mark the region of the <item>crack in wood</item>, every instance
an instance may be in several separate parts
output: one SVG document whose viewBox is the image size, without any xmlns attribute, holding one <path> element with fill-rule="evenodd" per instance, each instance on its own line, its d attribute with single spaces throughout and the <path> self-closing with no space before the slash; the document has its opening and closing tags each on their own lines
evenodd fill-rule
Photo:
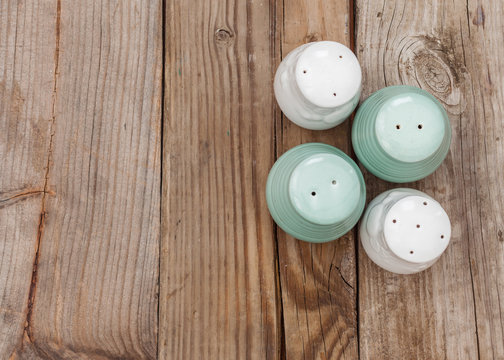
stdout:
<svg viewBox="0 0 504 360">
<path fill-rule="evenodd" d="M 49 173 L 53 149 L 54 127 L 56 115 L 56 111 L 57 81 L 59 69 L 60 35 L 61 25 L 61 0 L 57 0 L 55 34 L 54 75 L 52 110 L 50 136 L 47 160 L 42 200 L 36 243 L 36 250 L 32 268 L 32 274 L 27 305 L 27 312 L 24 331 L 25 338 L 31 343 L 34 343 L 32 318 L 38 277 L 38 268 L 40 253 L 41 240 L 45 224 L 46 213 L 46 196 L 48 192 L 48 187 Z"/>
<path fill-rule="evenodd" d="M 12 195 L 8 195 L 8 196 L 4 198 L 0 198 L 0 204 L 12 201 L 12 200 L 23 197 L 29 197 L 38 194 L 44 193 L 44 190 L 26 190 Z"/>
<path fill-rule="evenodd" d="M 337 270 L 339 274 L 341 279 L 342 279 L 345 284 L 353 290 L 355 288 L 350 284 L 351 283 L 347 281 L 343 275 L 340 269 L 341 268 L 335 265 L 334 266 Z"/>
<path fill-rule="evenodd" d="M 28 189 L 26 190 L 18 191 L 0 192 L 0 209 L 13 205 L 19 202 L 38 195 L 46 193 L 45 189 Z M 47 193 L 54 196 L 54 192 L 48 189 Z"/>
</svg>

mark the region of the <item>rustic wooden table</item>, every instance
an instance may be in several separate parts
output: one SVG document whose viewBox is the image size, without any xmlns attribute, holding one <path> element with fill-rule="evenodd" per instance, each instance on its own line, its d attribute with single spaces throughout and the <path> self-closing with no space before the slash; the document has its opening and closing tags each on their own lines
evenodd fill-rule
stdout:
<svg viewBox="0 0 504 360">
<path fill-rule="evenodd" d="M 374 359 L 504 359 L 504 17 L 504 3 L 499 0 L 439 1 L 409 0 L 190 0 L 84 0 L 0 0 L 0 359 Z M 288 52 L 302 43 L 324 39 L 336 40 L 354 48 L 363 68 L 363 98 L 386 85 L 409 84 L 429 90 L 444 104 L 450 116 L 454 139 L 447 160 L 432 176 L 408 186 L 421 189 L 441 202 L 451 217 L 453 236 L 449 248 L 433 268 L 413 276 L 399 276 L 381 270 L 366 257 L 353 230 L 338 241 L 320 245 L 298 242 L 274 226 L 265 203 L 265 180 L 276 157 L 297 144 L 318 141 L 334 145 L 351 155 L 350 120 L 330 131 L 306 131 L 290 123 L 280 112 L 273 97 L 272 81 L 277 65 Z M 369 199 L 396 185 L 379 180 L 365 171 Z"/>
</svg>

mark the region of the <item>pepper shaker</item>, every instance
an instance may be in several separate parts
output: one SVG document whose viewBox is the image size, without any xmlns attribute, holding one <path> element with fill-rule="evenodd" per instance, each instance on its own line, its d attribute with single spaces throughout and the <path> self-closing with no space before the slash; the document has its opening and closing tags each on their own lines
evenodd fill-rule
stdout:
<svg viewBox="0 0 504 360">
<path fill-rule="evenodd" d="M 435 97 L 426 91 L 412 86 L 401 85 L 386 87 L 376 92 L 363 102 L 356 114 L 352 129 L 352 142 L 355 153 L 366 169 L 378 177 L 387 181 L 400 183 L 416 181 L 425 177 L 435 171 L 443 161 L 449 150 L 451 139 L 451 129 L 449 119 L 444 108 Z"/>
<path fill-rule="evenodd" d="M 319 143 L 307 143 L 290 149 L 278 159 L 272 168 L 268 177 L 266 190 L 267 204 L 272 217 L 279 227 L 292 236 L 298 239 L 310 242 L 319 243 L 334 240 L 344 235 L 356 225 L 364 209 L 366 194 L 364 180 L 360 170 L 353 160 L 340 150 L 332 146 Z"/>
<path fill-rule="evenodd" d="M 322 130 L 331 128 L 343 122 L 353 111 L 359 102 L 362 76 L 360 65 L 354 53 L 347 47 L 337 42 L 329 41 L 321 41 L 305 44 L 293 50 L 283 59 L 276 72 L 274 83 L 274 91 L 278 103 L 287 118 L 302 127 L 314 130 Z"/>
<path fill-rule="evenodd" d="M 451 237 L 451 227 L 449 217 L 439 203 L 425 193 L 417 190 L 405 188 L 399 188 L 384 192 L 370 202 L 365 212 L 360 225 L 360 239 L 364 249 L 373 262 L 388 271 L 400 274 L 410 274 L 422 271 L 433 265 L 442 254 L 448 245 Z"/>
</svg>

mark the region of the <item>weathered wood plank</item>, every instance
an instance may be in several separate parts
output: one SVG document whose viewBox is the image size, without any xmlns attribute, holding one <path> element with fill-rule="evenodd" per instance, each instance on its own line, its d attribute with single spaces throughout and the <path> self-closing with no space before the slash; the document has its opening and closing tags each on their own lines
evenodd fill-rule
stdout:
<svg viewBox="0 0 504 360">
<path fill-rule="evenodd" d="M 357 338 L 356 295 L 356 270 L 354 236 L 353 230 L 337 241 L 325 244 L 309 244 L 292 238 L 279 229 L 278 234 L 278 243 L 283 310 L 286 355 L 288 359 L 327 359 L 332 358 L 353 359 L 357 358 L 358 345 Z M 352 38 L 352 5 L 346 0 L 329 1 L 285 0 L 277 3 L 277 28 L 280 56 L 286 56 L 291 50 L 305 42 L 323 40 L 334 40 L 349 46 Z M 323 131 L 309 131 L 295 125 L 283 116 L 277 107 L 276 118 L 278 156 L 294 146 L 308 142 L 322 142 L 333 145 L 348 153 L 350 149 L 350 122 L 348 121 L 331 130 Z"/>
<path fill-rule="evenodd" d="M 265 185 L 268 172 L 274 161 L 274 109 L 272 93 L 272 80 L 274 72 L 274 43 L 271 39 L 274 10 L 266 1 L 168 1 L 166 12 L 166 66 L 162 214 L 162 246 L 160 288 L 160 322 L 159 355 L 160 359 L 237 359 L 244 358 L 277 359 L 280 351 L 278 304 L 276 290 L 275 237 L 265 198 Z"/>
<path fill-rule="evenodd" d="M 503 227 L 502 171 L 504 160 L 501 142 L 503 110 L 502 67 L 502 19 L 498 12 L 503 10 L 499 1 L 479 2 L 396 1 L 392 2 L 357 0 L 357 42 L 358 56 L 364 68 L 364 97 L 384 86 L 404 83 L 419 86 L 433 93 L 445 106 L 450 116 L 453 132 L 451 151 L 443 165 L 431 176 L 410 186 L 418 188 L 435 197 L 445 207 L 452 221 L 452 244 L 433 268 L 414 276 L 398 276 L 383 271 L 372 264 L 361 248 L 359 252 L 359 293 L 361 358 L 414 358 L 487 359 L 503 357 L 503 330 L 502 315 L 503 303 L 499 296 L 503 288 L 503 250 L 499 232 Z M 380 181 L 368 174 L 367 179 L 370 199 L 382 191 L 396 186 Z"/>
<path fill-rule="evenodd" d="M 470 76 L 471 82 L 466 94 L 467 107 L 460 121 L 461 125 L 462 157 L 464 202 L 466 212 L 464 220 L 469 240 L 470 257 L 476 312 L 476 320 L 480 359 L 497 359 L 504 358 L 504 191 L 504 34 L 504 3 L 498 0 L 472 1 L 467 4 L 468 30 L 464 32 L 464 64 Z"/>
<path fill-rule="evenodd" d="M 33 263 L 35 256 L 41 216 L 41 201 L 44 193 L 53 99 L 54 75 L 55 30 L 54 23 L 56 7 L 54 2 L 44 1 L 18 2 L 20 1 L 0 1 L 0 358 L 7 359 L 23 341 Z"/>
<path fill-rule="evenodd" d="M 54 12 L 43 18 L 40 12 L 34 11 L 33 18 L 52 25 L 49 30 L 34 27 L 32 31 L 40 33 L 40 42 L 50 41 L 50 58 L 56 62 L 47 71 L 50 76 L 48 83 L 32 83 L 38 95 L 45 85 L 54 102 L 48 115 L 40 114 L 50 130 L 47 156 L 42 160 L 50 165 L 45 177 L 45 193 L 42 198 L 40 236 L 37 244 L 35 236 L 30 236 L 31 246 L 36 248 L 24 342 L 16 351 L 19 358 L 93 358 L 152 359 L 156 357 L 157 343 L 157 292 L 160 226 L 161 79 L 162 71 L 162 24 L 161 1 L 97 1 L 78 2 L 63 0 L 46 3 Z M 46 60 L 39 55 L 34 66 Z M 30 288 L 29 278 L 23 285 Z"/>
</svg>

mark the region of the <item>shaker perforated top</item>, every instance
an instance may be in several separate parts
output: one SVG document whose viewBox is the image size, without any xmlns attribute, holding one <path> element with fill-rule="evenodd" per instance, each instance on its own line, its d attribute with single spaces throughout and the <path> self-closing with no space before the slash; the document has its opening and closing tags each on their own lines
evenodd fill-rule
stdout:
<svg viewBox="0 0 504 360">
<path fill-rule="evenodd" d="M 408 162 L 413 162 L 420 161 L 429 157 L 439 148 L 443 140 L 445 133 L 444 114 L 438 105 L 422 94 L 414 93 L 406 93 L 391 98 L 384 102 L 377 114 L 375 127 L 378 141 L 387 154 L 401 161 Z"/>
<path fill-rule="evenodd" d="M 430 198 L 419 196 L 407 196 L 400 200 L 390 208 L 385 219 L 384 230 L 384 234 L 387 245 L 394 254 L 406 261 L 417 263 L 432 261 L 441 255 L 448 245 L 451 235 L 451 227 L 449 217 L 439 203 Z"/>
<path fill-rule="evenodd" d="M 347 47 L 339 43 L 331 41 L 321 41 L 309 45 L 299 58 L 295 70 L 297 83 L 301 92 L 309 102 L 321 107 L 331 108 L 339 106 L 344 104 L 351 100 L 359 91 L 362 77 L 360 65 L 354 53 Z"/>
<path fill-rule="evenodd" d="M 294 169 L 289 181 L 289 195 L 295 209 L 306 219 L 316 224 L 327 225 L 341 221 L 350 216 L 359 203 L 360 197 L 359 176 L 353 167 L 342 157 L 332 154 L 325 154 L 321 153 L 310 157 L 303 161 Z"/>
</svg>

